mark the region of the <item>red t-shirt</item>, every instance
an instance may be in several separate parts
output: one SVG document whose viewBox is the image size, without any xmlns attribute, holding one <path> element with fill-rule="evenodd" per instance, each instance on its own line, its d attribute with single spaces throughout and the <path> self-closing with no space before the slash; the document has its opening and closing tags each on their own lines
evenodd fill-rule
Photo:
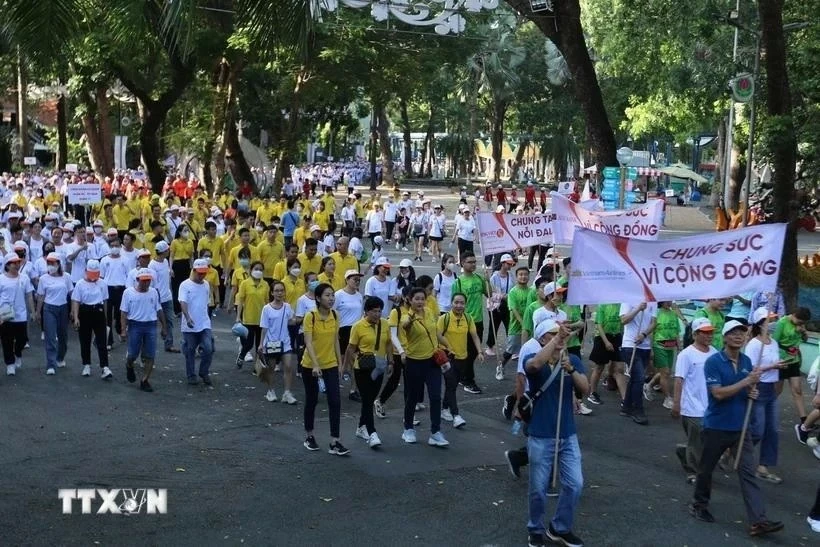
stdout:
<svg viewBox="0 0 820 547">
<path fill-rule="evenodd" d="M 497 200 L 499 204 L 503 204 L 506 203 L 506 195 L 503 189 L 497 191 L 496 196 Z"/>
</svg>

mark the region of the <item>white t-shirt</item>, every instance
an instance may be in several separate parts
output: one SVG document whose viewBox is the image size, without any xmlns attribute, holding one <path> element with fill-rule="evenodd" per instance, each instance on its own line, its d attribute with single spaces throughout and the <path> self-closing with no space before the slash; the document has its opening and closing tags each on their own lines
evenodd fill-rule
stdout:
<svg viewBox="0 0 820 547">
<path fill-rule="evenodd" d="M 101 258 L 100 267 L 101 276 L 109 287 L 116 286 L 125 286 L 127 281 L 128 271 L 127 265 L 121 256 L 116 258 L 110 255 Z"/>
<path fill-rule="evenodd" d="M 549 319 L 555 320 L 557 322 L 563 322 L 569 320 L 566 314 L 563 310 L 557 309 L 553 311 L 542 306 L 533 311 L 533 330 L 542 322 Z M 518 354 L 521 354 L 520 350 Z"/>
<path fill-rule="evenodd" d="M 380 298 L 384 303 L 384 307 L 381 314 L 383 318 L 388 318 L 392 307 L 391 299 L 396 293 L 396 286 L 394 280 L 388 277 L 383 281 L 381 281 L 375 276 L 369 278 L 365 284 L 364 296 L 375 296 Z"/>
<path fill-rule="evenodd" d="M 476 224 L 472 217 L 470 219 L 462 218 L 457 221 L 456 226 L 457 238 L 467 241 L 474 241 Z"/>
<path fill-rule="evenodd" d="M 11 322 L 24 322 L 28 320 L 28 312 L 26 304 L 26 294 L 31 293 L 34 289 L 30 279 L 26 276 L 17 274 L 19 275 L 13 278 L 6 275 L 0 275 L 0 304 L 5 305 L 10 305 L 14 311 L 14 317 Z"/>
<path fill-rule="evenodd" d="M 540 351 L 542 347 L 539 341 L 531 337 L 528 341 L 523 344 L 519 350 L 519 355 L 517 367 L 517 374 L 524 375 L 525 390 L 529 390 L 528 380 L 526 374 L 523 363 L 520 356 L 526 356 L 533 355 Z"/>
<path fill-rule="evenodd" d="M 681 415 L 696 418 L 702 418 L 708 405 L 708 395 L 704 372 L 704 364 L 708 358 L 717 353 L 716 349 L 710 346 L 707 352 L 701 352 L 693 344 L 680 351 L 675 366 L 674 377 L 683 379 L 683 387 L 681 397 Z"/>
<path fill-rule="evenodd" d="M 361 260 L 364 251 L 364 247 L 360 239 L 355 237 L 352 237 L 349 242 L 348 249 L 349 254 L 353 255 L 357 260 Z"/>
<path fill-rule="evenodd" d="M 188 314 L 193 321 L 193 327 L 189 327 L 186 319 L 184 316 L 180 318 L 181 332 L 188 332 L 195 333 L 211 328 L 211 320 L 208 311 L 208 307 L 210 300 L 210 286 L 208 282 L 197 283 L 190 279 L 187 279 L 180 284 L 178 298 L 180 302 L 185 302 L 188 307 Z"/>
<path fill-rule="evenodd" d="M 516 286 L 516 280 L 512 272 L 508 272 L 506 277 L 502 277 L 499 271 L 492 273 L 490 280 L 490 284 L 494 293 L 499 293 L 503 295 L 509 294 L 509 290 Z"/>
<path fill-rule="evenodd" d="M 155 259 L 152 259 L 148 267 L 155 272 L 152 286 L 155 286 L 159 290 L 161 302 L 165 302 L 169 301 L 173 298 L 170 286 L 170 270 L 167 259 L 164 259 L 160 262 Z"/>
<path fill-rule="evenodd" d="M 764 346 L 758 338 L 754 338 L 747 343 L 743 352 L 750 358 L 753 367 L 768 366 L 773 365 L 780 361 L 779 345 L 775 341 L 770 339 L 769 343 Z M 763 373 L 760 377 L 760 382 L 765 383 L 774 383 L 779 381 L 779 369 L 772 369 Z M 761 355 L 761 346 L 763 349 Z"/>
<path fill-rule="evenodd" d="M 368 228 L 367 233 L 378 233 L 382 231 L 382 222 L 384 218 L 384 215 L 382 211 L 374 211 L 376 210 L 368 212 L 366 219 L 367 224 Z"/>
<path fill-rule="evenodd" d="M 398 211 L 398 206 L 394 201 L 389 201 L 384 204 L 384 220 L 387 222 L 395 222 Z"/>
<path fill-rule="evenodd" d="M 263 307 L 260 320 L 260 328 L 267 329 L 263 344 L 278 340 L 282 342 L 282 352 L 288 352 L 292 350 L 290 338 L 288 334 L 288 322 L 295 314 L 288 303 L 283 303 L 282 307 L 278 309 L 273 307 L 273 301 Z"/>
<path fill-rule="evenodd" d="M 446 217 L 442 212 L 438 215 L 430 215 L 429 234 L 432 237 L 443 237 L 442 231 L 446 229 Z"/>
<path fill-rule="evenodd" d="M 47 274 L 40 277 L 36 292 L 37 296 L 44 297 L 44 303 L 56 306 L 66 305 L 68 302 L 68 296 L 74 287 L 68 274 L 64 273 L 60 276 L 55 276 Z"/>
<path fill-rule="evenodd" d="M 437 301 L 441 312 L 446 312 L 451 310 L 451 299 L 452 286 L 456 278 L 454 274 L 447 275 L 442 271 L 434 276 L 434 283 L 433 290 L 436 295 Z"/>
<path fill-rule="evenodd" d="M 162 309 L 160 300 L 157 291 L 152 288 L 143 293 L 132 287 L 128 287 L 124 292 L 120 308 L 120 311 L 126 312 L 128 320 L 144 322 L 155 321 L 158 319 L 158 312 Z"/>
<path fill-rule="evenodd" d="M 362 317 L 363 313 L 364 298 L 362 294 L 358 292 L 351 294 L 347 293 L 343 288 L 335 292 L 335 300 L 334 307 L 339 315 L 339 327 L 351 326 Z"/>
<path fill-rule="evenodd" d="M 89 305 L 96 305 L 101 304 L 108 299 L 108 286 L 101 279 L 94 282 L 91 282 L 83 278 L 76 282 L 72 295 L 72 301 L 76 301 L 82 304 Z"/>
<path fill-rule="evenodd" d="M 649 327 L 653 319 L 657 314 L 657 303 L 647 303 L 646 308 L 642 311 L 638 312 L 632 321 L 624 325 L 622 347 L 631 348 L 635 347 L 635 340 L 640 333 L 645 333 Z M 627 304 L 621 304 L 619 316 L 623 317 L 628 314 L 638 306 Z M 641 343 L 636 347 L 639 349 L 651 349 L 651 345 L 653 337 L 650 335 L 645 337 Z"/>
<path fill-rule="evenodd" d="M 295 316 L 298 317 L 304 318 L 308 312 L 316 309 L 316 304 L 315 299 L 312 299 L 306 295 L 303 295 L 298 298 L 295 312 Z M 299 333 L 303 332 L 303 325 L 300 325 Z"/>
<path fill-rule="evenodd" d="M 128 272 L 132 269 L 136 268 L 137 260 L 140 249 L 133 248 L 131 251 L 127 251 L 123 246 L 121 249 L 121 259 L 125 262 Z"/>
<path fill-rule="evenodd" d="M 86 264 L 89 257 L 89 246 L 85 249 L 80 251 L 74 259 L 68 261 L 72 264 L 70 273 L 72 281 L 76 283 L 84 277 Z M 65 247 L 65 253 L 67 257 L 77 251 L 81 246 L 75 242 L 61 246 L 61 247 Z M 59 249 L 57 246 L 55 250 Z"/>
<path fill-rule="evenodd" d="M 44 255 L 42 249 L 45 239 L 36 240 L 35 238 L 30 238 L 28 243 L 29 247 L 29 261 L 34 262 L 38 259 Z"/>
</svg>

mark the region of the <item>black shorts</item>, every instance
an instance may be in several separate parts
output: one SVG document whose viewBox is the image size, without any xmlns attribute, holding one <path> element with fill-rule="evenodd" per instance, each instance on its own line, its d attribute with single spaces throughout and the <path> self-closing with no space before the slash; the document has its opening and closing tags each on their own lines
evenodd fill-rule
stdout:
<svg viewBox="0 0 820 547">
<path fill-rule="evenodd" d="M 611 361 L 617 362 L 621 361 L 620 353 L 620 349 L 622 341 L 622 334 L 612 334 L 606 335 L 613 347 L 613 351 L 608 350 L 600 336 L 594 336 L 593 347 L 589 357 L 591 361 L 600 366 L 605 365 Z"/>
<path fill-rule="evenodd" d="M 802 356 L 798 352 L 798 361 L 791 363 L 785 368 L 779 370 L 779 377 L 780 381 L 795 377 L 801 377 L 801 368 Z"/>
<path fill-rule="evenodd" d="M 443 241 L 443 237 L 430 236 L 429 238 L 430 240 L 438 242 Z"/>
</svg>

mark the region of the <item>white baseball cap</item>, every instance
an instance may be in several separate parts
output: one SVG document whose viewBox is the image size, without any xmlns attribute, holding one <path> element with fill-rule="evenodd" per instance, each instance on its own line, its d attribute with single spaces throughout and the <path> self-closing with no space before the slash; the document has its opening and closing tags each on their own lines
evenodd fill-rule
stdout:
<svg viewBox="0 0 820 547">
<path fill-rule="evenodd" d="M 715 330 L 709 319 L 704 317 L 700 317 L 693 320 L 692 325 L 692 331 L 694 332 L 698 331 L 711 332 Z"/>
<path fill-rule="evenodd" d="M 752 321 L 753 324 L 757 324 L 766 318 L 772 319 L 777 317 L 776 313 L 769 312 L 768 308 L 764 307 L 760 307 L 754 311 Z"/>
<path fill-rule="evenodd" d="M 387 266 L 388 268 L 392 265 L 389 262 L 388 258 L 386 256 L 382 256 L 377 259 L 374 265 L 375 266 Z"/>
<path fill-rule="evenodd" d="M 410 259 L 404 258 L 406 259 L 402 259 L 399 264 L 399 267 L 411 267 L 413 263 L 412 262 Z"/>
<path fill-rule="evenodd" d="M 350 269 L 345 272 L 345 274 L 344 278 L 346 279 L 352 276 L 360 276 L 361 278 L 362 274 L 357 270 L 353 269 Z"/>
<path fill-rule="evenodd" d="M 500 261 L 503 263 L 510 263 L 514 264 L 518 262 L 514 259 L 510 254 L 503 254 L 501 257 Z"/>
<path fill-rule="evenodd" d="M 156 244 L 155 249 L 157 253 L 163 253 L 168 251 L 170 247 L 168 243 L 167 242 L 163 240 L 164 241 L 160 241 Z"/>
<path fill-rule="evenodd" d="M 209 270 L 209 262 L 205 259 L 201 258 L 193 261 L 193 268 L 195 272 L 202 273 L 207 273 Z"/>
<path fill-rule="evenodd" d="M 557 333 L 560 328 L 559 324 L 553 319 L 546 319 L 537 325 L 534 331 L 534 337 L 538 340 L 548 333 Z"/>
<path fill-rule="evenodd" d="M 727 322 L 724 326 L 722 330 L 722 334 L 725 335 L 732 331 L 736 329 L 741 328 L 745 330 L 748 327 L 742 323 L 736 320 L 732 320 Z"/>
</svg>

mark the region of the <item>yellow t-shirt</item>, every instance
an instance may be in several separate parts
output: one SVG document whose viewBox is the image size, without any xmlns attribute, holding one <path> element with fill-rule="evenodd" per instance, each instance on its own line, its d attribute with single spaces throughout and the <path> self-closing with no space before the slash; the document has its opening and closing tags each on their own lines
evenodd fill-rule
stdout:
<svg viewBox="0 0 820 547">
<path fill-rule="evenodd" d="M 300 226 L 294 230 L 293 243 L 300 249 L 304 246 L 305 241 L 309 235 L 307 232 L 308 228 L 303 227 L 305 226 Z"/>
<path fill-rule="evenodd" d="M 427 296 L 425 306 L 428 311 L 434 316 L 432 317 L 438 317 L 440 314 L 440 308 L 438 304 L 437 298 L 433 294 Z"/>
<path fill-rule="evenodd" d="M 199 240 L 198 245 L 198 250 L 200 254 L 203 250 L 209 250 L 211 253 L 211 265 L 214 267 L 222 267 L 222 256 L 224 241 L 219 237 L 215 237 L 212 239 L 206 236 Z"/>
<path fill-rule="evenodd" d="M 321 283 L 326 283 L 330 284 L 333 288 L 334 292 L 344 288 L 345 282 L 341 275 L 336 274 L 333 278 L 329 278 L 327 274 L 323 273 L 318 275 L 318 281 Z"/>
<path fill-rule="evenodd" d="M 357 347 L 360 354 L 374 354 L 380 357 L 386 357 L 387 343 L 390 336 L 389 324 L 387 320 L 380 318 L 378 323 L 372 325 L 367 319 L 362 318 L 353 325 L 351 329 L 349 344 Z M 379 334 L 378 348 L 375 349 L 377 334 Z M 358 358 L 353 368 L 359 369 Z M 378 333 L 379 323 L 381 326 L 381 332 Z"/>
<path fill-rule="evenodd" d="M 313 336 L 311 343 L 320 369 L 328 369 L 339 365 L 335 349 L 338 344 L 338 332 L 339 324 L 337 314 L 334 310 L 330 310 L 326 319 L 322 318 L 317 310 L 312 310 L 305 315 L 303 323 L 304 334 Z M 302 361 L 302 366 L 309 369 L 314 367 L 309 351 L 305 351 Z"/>
<path fill-rule="evenodd" d="M 127 230 L 131 219 L 133 218 L 133 214 L 130 208 L 126 205 L 118 206 L 120 205 L 115 205 L 112 211 L 116 224 L 116 229 L 122 231 Z"/>
<path fill-rule="evenodd" d="M 457 317 L 451 311 L 438 318 L 437 325 L 437 331 L 442 334 L 447 341 L 449 347 L 456 359 L 466 359 L 468 355 L 468 340 L 471 334 L 477 333 L 474 322 L 464 313 L 461 317 Z"/>
<path fill-rule="evenodd" d="M 209 284 L 210 288 L 210 293 L 209 306 L 217 306 L 217 297 L 219 293 L 219 277 L 216 268 L 210 267 L 208 272 L 205 275 L 205 281 Z"/>
<path fill-rule="evenodd" d="M 320 227 L 322 231 L 327 231 L 329 224 L 329 215 L 330 213 L 326 210 L 321 211 L 317 210 L 313 215 L 313 222 Z"/>
<path fill-rule="evenodd" d="M 275 209 L 275 205 L 270 203 L 263 203 L 256 211 L 257 219 L 267 226 L 271 222 L 271 218 L 275 215 L 276 211 Z"/>
<path fill-rule="evenodd" d="M 192 258 L 194 251 L 194 245 L 193 240 L 190 239 L 186 240 L 181 238 L 177 238 L 171 241 L 170 251 L 174 261 L 179 260 L 189 260 Z"/>
<path fill-rule="evenodd" d="M 257 281 L 251 278 L 245 280 L 240 284 L 236 299 L 237 306 L 242 303 L 243 307 L 241 320 L 243 324 L 252 325 L 259 325 L 263 307 L 269 302 L 270 286 L 267 282 L 261 279 Z"/>
<path fill-rule="evenodd" d="M 321 271 L 321 267 L 322 257 L 317 253 L 312 259 L 308 258 L 305 253 L 299 253 L 298 258 L 301 264 L 301 272 L 303 275 L 309 273 L 315 273 L 318 275 Z"/>
<path fill-rule="evenodd" d="M 344 257 L 337 251 L 329 255 L 333 258 L 336 265 L 336 271 L 341 273 L 342 276 L 350 269 L 359 271 L 359 264 L 356 258 L 350 252 Z"/>
<path fill-rule="evenodd" d="M 270 278 L 274 277 L 274 273 L 276 264 L 281 261 L 284 256 L 284 246 L 276 240 L 271 244 L 266 237 L 257 247 L 259 252 L 260 258 L 264 265 L 264 276 Z"/>
<path fill-rule="evenodd" d="M 406 333 L 407 341 L 407 345 L 403 344 L 407 357 L 414 359 L 427 359 L 431 357 L 438 345 L 435 341 L 436 339 L 436 318 L 425 309 L 423 315 L 411 311 L 402 315 L 398 329 Z M 409 329 L 404 327 L 409 324 L 411 325 Z"/>
<path fill-rule="evenodd" d="M 239 252 L 242 248 L 241 244 L 231 249 L 228 255 L 228 260 L 227 264 L 233 269 L 239 268 L 240 266 L 238 255 Z M 260 256 L 258 248 L 253 246 L 254 245 L 249 245 L 248 247 L 250 251 L 250 259 L 251 263 L 255 262 L 260 260 Z"/>
<path fill-rule="evenodd" d="M 304 281 L 301 277 L 297 277 L 295 281 L 288 275 L 281 278 L 281 280 L 285 286 L 285 301 L 289 303 L 292 309 L 295 311 L 298 298 L 305 293 L 306 289 Z"/>
<path fill-rule="evenodd" d="M 238 288 L 243 281 L 249 279 L 249 273 L 240 266 L 232 271 L 231 278 L 230 286 Z M 236 295 L 235 293 L 234 298 L 235 302 Z"/>
<path fill-rule="evenodd" d="M 335 214 L 335 210 L 336 204 L 335 197 L 331 195 L 326 194 L 319 199 L 325 204 L 325 209 L 328 215 Z"/>
<path fill-rule="evenodd" d="M 399 310 L 395 308 L 389 314 L 388 320 L 390 328 L 397 327 L 397 330 L 399 341 L 406 352 L 407 341 L 406 332 L 399 326 L 399 322 L 402 317 L 406 316 L 410 309 L 405 306 L 403 304 Z M 395 346 L 394 348 L 394 353 L 397 353 Z"/>
</svg>

